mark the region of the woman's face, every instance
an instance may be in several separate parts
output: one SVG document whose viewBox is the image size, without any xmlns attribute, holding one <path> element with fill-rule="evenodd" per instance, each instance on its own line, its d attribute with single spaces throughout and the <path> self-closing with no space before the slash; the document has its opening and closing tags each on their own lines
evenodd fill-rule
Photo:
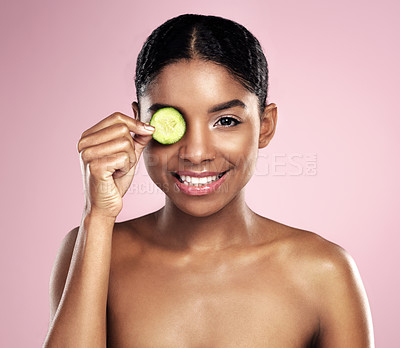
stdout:
<svg viewBox="0 0 400 348">
<path fill-rule="evenodd" d="M 237 197 L 251 177 L 255 167 L 259 144 L 260 126 L 260 119 L 257 96 L 246 89 L 229 74 L 225 68 L 210 62 L 198 60 L 183 60 L 166 66 L 149 87 L 144 96 L 140 98 L 140 116 L 142 122 L 149 122 L 153 114 L 160 108 L 168 106 L 179 110 L 186 121 L 186 132 L 179 142 L 169 145 L 163 145 L 152 139 L 145 149 L 143 154 L 148 172 L 153 181 L 162 189 L 174 205 L 186 213 L 196 216 L 207 216 L 220 210 Z"/>
</svg>

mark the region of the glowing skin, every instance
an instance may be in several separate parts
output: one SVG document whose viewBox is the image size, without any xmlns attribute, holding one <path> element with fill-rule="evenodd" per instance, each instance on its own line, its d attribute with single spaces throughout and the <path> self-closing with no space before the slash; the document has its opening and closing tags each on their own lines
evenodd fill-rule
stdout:
<svg viewBox="0 0 400 348">
<path fill-rule="evenodd" d="M 193 60 L 189 62 L 183 61 L 167 66 L 158 77 L 146 94 L 140 101 L 140 113 L 142 122 L 148 122 L 155 111 L 153 105 L 171 106 L 180 111 L 185 119 L 187 126 L 186 132 L 182 139 L 175 144 L 165 146 L 152 141 L 143 152 L 148 172 L 152 179 L 168 196 L 167 205 L 172 204 L 182 211 L 195 216 L 206 216 L 216 212 L 234 200 L 234 205 L 244 205 L 242 189 L 253 175 L 259 146 L 260 119 L 257 96 L 247 90 L 222 67 L 212 63 Z M 212 172 L 216 174 L 228 171 L 224 176 L 224 180 L 216 190 L 208 190 L 192 195 L 188 192 L 179 188 L 179 181 L 173 173 L 184 171 L 196 178 L 202 172 Z M 239 101 L 236 106 L 223 110 L 212 112 L 215 107 L 230 101 Z"/>
</svg>

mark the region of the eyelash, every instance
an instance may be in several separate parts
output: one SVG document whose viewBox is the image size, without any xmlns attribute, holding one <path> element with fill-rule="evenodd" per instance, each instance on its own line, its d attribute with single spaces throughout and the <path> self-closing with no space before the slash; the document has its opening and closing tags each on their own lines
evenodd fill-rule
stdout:
<svg viewBox="0 0 400 348">
<path fill-rule="evenodd" d="M 234 127 L 238 125 L 242 122 L 233 117 L 225 116 L 223 117 L 221 117 L 216 123 L 216 124 L 222 120 L 227 119 L 235 122 L 236 123 L 232 126 L 226 125 L 220 125 L 223 127 Z"/>
</svg>

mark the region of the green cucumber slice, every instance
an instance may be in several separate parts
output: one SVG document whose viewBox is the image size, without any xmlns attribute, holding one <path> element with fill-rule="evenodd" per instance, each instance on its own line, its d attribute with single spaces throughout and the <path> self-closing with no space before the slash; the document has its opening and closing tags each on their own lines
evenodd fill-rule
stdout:
<svg viewBox="0 0 400 348">
<path fill-rule="evenodd" d="M 184 119 L 182 115 L 175 109 L 171 107 L 166 107 L 158 110 L 154 113 L 150 121 L 151 126 L 155 127 L 155 130 L 153 134 L 153 138 L 157 141 L 162 144 L 171 144 L 175 143 L 180 140 L 183 136 L 185 132 L 186 128 L 186 124 Z"/>
</svg>

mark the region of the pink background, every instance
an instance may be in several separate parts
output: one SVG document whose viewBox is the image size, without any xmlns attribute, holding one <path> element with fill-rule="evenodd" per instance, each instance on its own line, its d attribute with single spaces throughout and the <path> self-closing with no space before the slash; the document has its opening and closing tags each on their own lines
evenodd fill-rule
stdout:
<svg viewBox="0 0 400 348">
<path fill-rule="evenodd" d="M 395 1 L 228 1 L 220 3 L 208 0 L 193 2 L 174 0 L 155 3 L 150 1 L 42 1 L 3 1 L 0 9 L 1 61 L 0 67 L 2 128 L 1 147 L 1 282 L 0 347 L 36 347 L 41 345 L 47 332 L 49 308 L 48 286 L 51 269 L 60 243 L 65 234 L 80 223 L 83 201 L 83 194 L 79 161 L 76 145 L 83 131 L 116 110 L 132 116 L 130 104 L 135 94 L 133 80 L 136 57 L 143 42 L 153 29 L 167 19 L 185 12 L 222 15 L 243 24 L 258 37 L 264 48 L 270 67 L 270 101 L 278 105 L 279 115 L 277 132 L 269 147 L 261 151 L 256 174 L 248 185 L 247 194 L 249 205 L 259 213 L 284 223 L 316 232 L 347 249 L 356 260 L 368 294 L 372 310 L 377 347 L 399 347 L 398 322 L 400 285 L 398 252 L 400 241 L 398 225 L 400 188 L 398 95 L 399 89 L 399 4 Z M 141 162 L 136 178 L 124 199 L 124 208 L 117 221 L 139 216 L 163 205 L 163 195 L 153 186 Z"/>
</svg>

